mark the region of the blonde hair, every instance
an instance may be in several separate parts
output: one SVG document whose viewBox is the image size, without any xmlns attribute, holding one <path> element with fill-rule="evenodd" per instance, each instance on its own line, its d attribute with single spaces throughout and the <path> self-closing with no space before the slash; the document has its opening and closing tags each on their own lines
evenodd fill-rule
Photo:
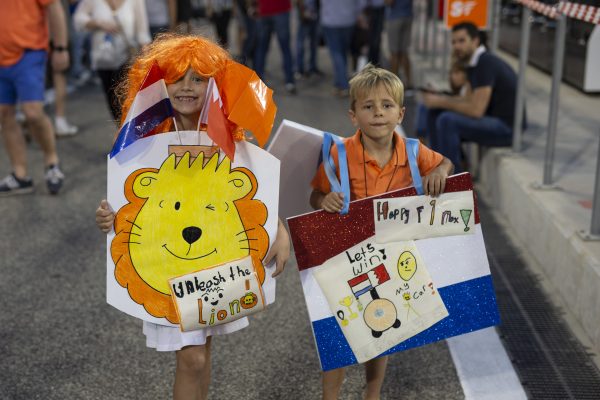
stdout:
<svg viewBox="0 0 600 400">
<path fill-rule="evenodd" d="M 376 88 L 379 84 L 383 84 L 388 92 L 400 107 L 403 107 L 404 91 L 404 85 L 397 75 L 385 69 L 376 67 L 369 63 L 349 81 L 350 87 L 349 92 L 351 104 L 351 109 L 354 110 L 356 100 L 359 96 L 363 96 Z"/>
</svg>

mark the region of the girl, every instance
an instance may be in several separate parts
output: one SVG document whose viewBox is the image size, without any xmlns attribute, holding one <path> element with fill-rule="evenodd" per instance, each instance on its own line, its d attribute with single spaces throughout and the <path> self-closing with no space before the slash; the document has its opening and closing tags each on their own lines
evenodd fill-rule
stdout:
<svg viewBox="0 0 600 400">
<path fill-rule="evenodd" d="M 229 54 L 216 44 L 204 38 L 171 34 L 163 34 L 146 47 L 130 68 L 127 79 L 118 87 L 123 106 L 122 115 L 126 116 L 138 89 L 155 60 L 164 72 L 169 96 L 173 108 L 178 129 L 183 130 L 196 130 L 205 98 L 208 78 L 214 76 L 231 60 Z M 231 333 L 248 326 L 246 317 L 226 324 L 197 331 L 182 332 L 176 327 L 170 327 L 144 322 L 144 333 L 147 339 L 147 345 L 161 351 L 176 351 L 176 369 L 173 396 L 175 400 L 192 399 L 197 400 L 207 398 L 210 377 L 211 335 Z M 281 221 L 279 221 L 277 235 L 271 250 L 264 259 L 265 265 L 275 258 L 276 268 L 273 277 L 281 273 L 290 254 L 289 237 Z M 105 199 L 96 211 L 96 221 L 100 229 L 106 233 L 113 227 L 114 215 Z M 173 131 L 173 121 L 167 120 L 157 127 L 158 132 Z M 233 139 L 239 141 L 244 139 L 243 129 L 238 126 Z"/>
</svg>

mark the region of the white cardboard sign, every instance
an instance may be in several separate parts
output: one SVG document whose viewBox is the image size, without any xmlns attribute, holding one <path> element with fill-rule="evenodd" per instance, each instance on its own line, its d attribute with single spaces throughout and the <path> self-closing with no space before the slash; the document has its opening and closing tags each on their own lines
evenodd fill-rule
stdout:
<svg viewBox="0 0 600 400">
<path fill-rule="evenodd" d="M 122 311 L 139 319 L 167 326 L 177 326 L 177 317 L 168 282 L 172 278 L 239 259 L 248 255 L 265 254 L 275 239 L 278 225 L 279 161 L 269 153 L 248 142 L 237 142 L 234 162 L 230 163 L 223 154 L 214 153 L 210 148 L 214 145 L 204 132 L 181 131 L 160 134 L 138 140 L 108 160 L 108 180 L 107 197 L 110 205 L 117 214 L 114 231 L 107 235 L 107 302 Z M 271 304 L 275 298 L 274 262 L 264 267 L 254 260 L 261 279 L 266 304 Z M 188 152 L 188 148 L 200 148 L 203 155 Z M 119 219 L 119 213 L 126 214 L 130 208 L 131 217 Z M 243 199 L 237 194 L 240 190 L 247 192 Z"/>
</svg>

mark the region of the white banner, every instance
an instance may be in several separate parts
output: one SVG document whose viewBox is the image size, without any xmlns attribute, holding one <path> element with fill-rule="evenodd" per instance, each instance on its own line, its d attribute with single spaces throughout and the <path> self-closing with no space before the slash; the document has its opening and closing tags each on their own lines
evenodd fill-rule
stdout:
<svg viewBox="0 0 600 400">
<path fill-rule="evenodd" d="M 436 198 L 428 196 L 412 196 L 373 200 L 376 239 L 378 243 L 387 243 L 391 242 L 421 239 L 435 237 L 469 234 L 474 232 L 475 221 L 473 191 L 462 191 L 443 194 Z"/>
<path fill-rule="evenodd" d="M 385 245 L 377 244 L 373 236 L 327 261 L 321 266 L 313 269 L 313 275 L 324 293 L 330 308 L 358 362 L 362 363 L 373 358 L 428 328 L 448 315 L 446 308 L 413 241 L 391 243 Z"/>
<path fill-rule="evenodd" d="M 264 299 L 260 284 L 250 256 L 242 259 L 211 268 L 184 275 L 170 280 L 169 284 L 179 318 L 182 331 L 196 330 L 233 321 L 245 316 L 261 311 L 265 308 Z"/>
</svg>

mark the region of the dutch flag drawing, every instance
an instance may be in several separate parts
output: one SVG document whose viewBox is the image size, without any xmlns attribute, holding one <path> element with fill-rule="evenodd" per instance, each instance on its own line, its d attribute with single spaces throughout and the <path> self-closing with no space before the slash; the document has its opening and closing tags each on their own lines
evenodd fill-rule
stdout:
<svg viewBox="0 0 600 400">
<path fill-rule="evenodd" d="M 373 287 L 367 273 L 357 276 L 349 281 L 348 282 L 355 297 L 358 298 L 362 295 L 370 291 Z"/>
<path fill-rule="evenodd" d="M 358 363 L 347 342 L 322 290 L 313 275 L 312 270 L 331 258 L 373 235 L 375 231 L 373 216 L 373 199 L 417 195 L 413 187 L 351 202 L 349 215 L 343 216 L 318 211 L 287 219 L 295 251 L 305 298 L 322 369 L 326 371 Z M 476 206 L 474 234 L 431 238 L 414 241 L 446 307 L 449 315 L 434 325 L 383 353 L 388 354 L 428 344 L 436 341 L 499 324 L 499 316 L 482 232 Z M 387 271 L 376 268 L 348 281 L 356 298 L 370 289 L 386 281 Z M 474 190 L 468 172 L 448 178 L 445 192 L 452 192 Z"/>
</svg>

